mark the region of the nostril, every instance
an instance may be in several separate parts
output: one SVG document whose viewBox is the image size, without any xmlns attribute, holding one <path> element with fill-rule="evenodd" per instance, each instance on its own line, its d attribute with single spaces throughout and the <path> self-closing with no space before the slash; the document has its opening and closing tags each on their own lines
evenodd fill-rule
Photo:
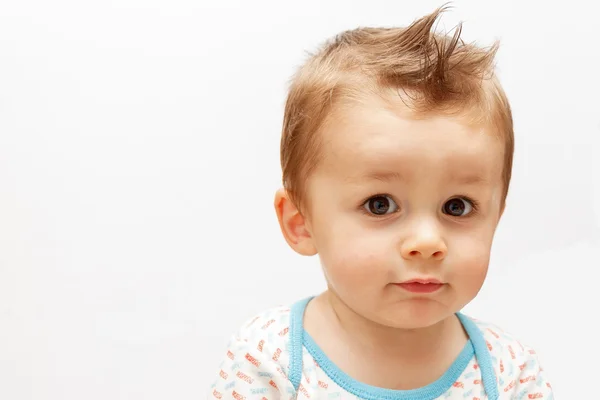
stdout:
<svg viewBox="0 0 600 400">
<path fill-rule="evenodd" d="M 419 252 L 415 250 L 411 251 L 409 254 L 412 256 L 417 256 L 415 255 L 419 254 Z"/>
</svg>

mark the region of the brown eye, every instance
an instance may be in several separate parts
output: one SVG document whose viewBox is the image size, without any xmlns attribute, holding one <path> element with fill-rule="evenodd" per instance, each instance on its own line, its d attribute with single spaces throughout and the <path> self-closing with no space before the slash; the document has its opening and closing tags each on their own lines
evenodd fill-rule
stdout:
<svg viewBox="0 0 600 400">
<path fill-rule="evenodd" d="M 444 206 L 444 212 L 452 216 L 459 217 L 467 215 L 472 211 L 473 207 L 470 202 L 464 199 L 460 198 L 456 198 L 448 201 Z M 466 214 L 465 215 L 465 210 L 468 210 Z"/>
<path fill-rule="evenodd" d="M 395 212 L 398 208 L 395 202 L 388 196 L 382 196 L 376 196 L 371 198 L 365 202 L 364 207 L 369 213 L 376 215 L 383 215 Z"/>
</svg>

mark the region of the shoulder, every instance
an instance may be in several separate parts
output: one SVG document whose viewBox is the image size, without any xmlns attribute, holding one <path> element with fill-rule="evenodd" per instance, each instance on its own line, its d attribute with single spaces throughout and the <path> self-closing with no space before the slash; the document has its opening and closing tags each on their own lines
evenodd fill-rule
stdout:
<svg viewBox="0 0 600 400">
<path fill-rule="evenodd" d="M 250 362 L 259 363 L 267 362 L 279 366 L 285 373 L 287 371 L 289 339 L 290 313 L 291 310 L 289 306 L 281 305 L 264 310 L 254 315 L 245 321 L 231 339 L 229 347 L 230 351 L 244 355 Z"/>
<path fill-rule="evenodd" d="M 251 399 L 264 397 L 285 399 L 293 397 L 296 392 L 289 379 L 289 358 L 287 350 L 290 308 L 283 306 L 278 306 L 258 313 L 243 323 L 237 331 L 231 337 L 218 369 L 217 376 L 210 389 L 210 396 L 220 399 L 233 399 L 246 398 Z"/>
<path fill-rule="evenodd" d="M 289 330 L 290 320 L 290 314 L 291 310 L 289 306 L 281 305 L 276 307 L 270 308 L 257 313 L 243 323 L 236 334 L 236 338 L 248 342 L 278 342 L 282 338 L 286 336 Z"/>
<path fill-rule="evenodd" d="M 503 329 L 497 325 L 490 322 L 468 317 L 472 320 L 482 333 L 490 354 L 495 373 L 498 380 L 499 388 L 501 393 L 511 393 L 526 384 L 541 387 L 550 387 L 549 383 L 544 380 L 543 369 L 539 362 L 537 354 L 533 347 L 528 344 L 522 343 L 514 334 Z"/>
</svg>

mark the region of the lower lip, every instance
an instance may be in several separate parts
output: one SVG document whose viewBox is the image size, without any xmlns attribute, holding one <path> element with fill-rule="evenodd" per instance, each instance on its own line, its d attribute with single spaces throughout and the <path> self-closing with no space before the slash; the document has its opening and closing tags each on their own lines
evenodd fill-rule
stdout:
<svg viewBox="0 0 600 400">
<path fill-rule="evenodd" d="M 436 283 L 418 283 L 414 282 L 412 283 L 400 283 L 396 285 L 410 292 L 417 293 L 432 293 L 438 291 L 445 285 Z"/>
</svg>

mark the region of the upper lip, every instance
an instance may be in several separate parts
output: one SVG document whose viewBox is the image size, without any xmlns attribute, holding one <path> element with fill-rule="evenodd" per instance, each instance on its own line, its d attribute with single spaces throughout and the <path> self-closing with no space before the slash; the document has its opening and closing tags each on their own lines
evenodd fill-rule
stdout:
<svg viewBox="0 0 600 400">
<path fill-rule="evenodd" d="M 405 281 L 401 282 L 399 282 L 404 284 L 409 283 L 429 284 L 442 284 L 442 282 L 437 279 L 431 278 L 415 278 L 417 279 L 412 279 Z"/>
</svg>

